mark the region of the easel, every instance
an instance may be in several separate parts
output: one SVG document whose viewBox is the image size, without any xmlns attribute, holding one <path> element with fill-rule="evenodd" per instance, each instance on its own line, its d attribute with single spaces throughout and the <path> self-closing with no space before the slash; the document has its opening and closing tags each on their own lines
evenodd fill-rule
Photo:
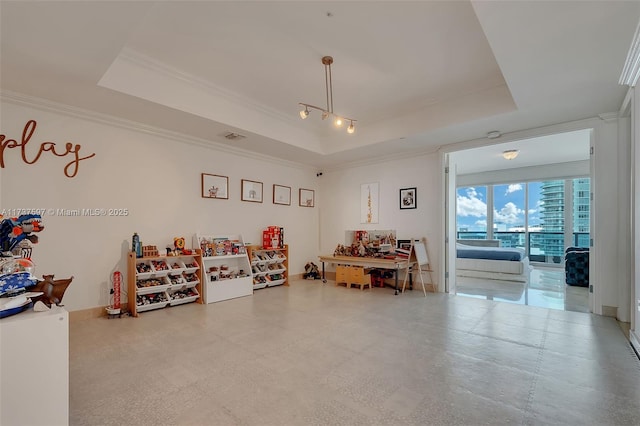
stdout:
<svg viewBox="0 0 640 426">
<path fill-rule="evenodd" d="M 423 272 L 427 272 L 429 275 L 430 284 L 435 287 L 432 276 L 433 271 L 430 265 L 426 245 L 426 238 L 419 242 L 416 242 L 412 239 L 406 274 L 403 282 L 402 293 L 404 293 L 408 275 L 413 273 L 413 269 L 417 267 L 419 273 L 424 295 L 426 298 L 426 290 L 423 278 Z"/>
</svg>

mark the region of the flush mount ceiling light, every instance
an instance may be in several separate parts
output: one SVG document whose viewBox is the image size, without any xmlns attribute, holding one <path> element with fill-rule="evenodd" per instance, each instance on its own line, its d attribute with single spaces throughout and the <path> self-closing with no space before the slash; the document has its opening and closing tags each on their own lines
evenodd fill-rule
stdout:
<svg viewBox="0 0 640 426">
<path fill-rule="evenodd" d="M 519 152 L 519 150 L 513 149 L 511 150 L 507 150 L 503 151 L 502 155 L 503 157 L 504 158 L 508 160 L 512 160 L 516 158 L 518 156 Z"/>
<path fill-rule="evenodd" d="M 331 69 L 331 65 L 334 59 L 330 56 L 324 56 L 321 61 L 325 67 L 325 78 L 326 100 L 327 104 L 325 109 L 311 104 L 301 102 L 298 104 L 304 108 L 300 112 L 300 117 L 305 120 L 309 115 L 309 109 L 314 109 L 320 111 L 322 120 L 333 117 L 335 127 L 341 127 L 345 122 L 349 122 L 349 126 L 347 127 L 347 131 L 350 135 L 355 132 L 354 123 L 358 120 L 335 114 L 333 110 L 332 78 Z"/>
</svg>

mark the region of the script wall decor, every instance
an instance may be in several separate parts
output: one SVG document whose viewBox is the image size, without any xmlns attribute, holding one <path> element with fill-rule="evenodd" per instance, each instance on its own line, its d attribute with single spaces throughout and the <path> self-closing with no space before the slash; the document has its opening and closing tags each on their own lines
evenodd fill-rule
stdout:
<svg viewBox="0 0 640 426">
<path fill-rule="evenodd" d="M 89 155 L 84 157 L 80 156 L 81 145 L 68 142 L 62 147 L 58 146 L 55 142 L 47 141 L 41 143 L 34 157 L 33 154 L 34 150 L 31 150 L 31 154 L 28 152 L 27 147 L 35 131 L 37 124 L 35 120 L 29 120 L 24 127 L 20 143 L 15 139 L 9 139 L 5 134 L 0 134 L 0 167 L 4 169 L 5 165 L 4 153 L 6 149 L 10 149 L 19 148 L 23 162 L 30 165 L 36 163 L 44 152 L 50 152 L 57 157 L 65 157 L 70 154 L 72 159 L 63 169 L 65 176 L 72 178 L 77 175 L 80 161 L 94 157 L 95 153 Z"/>
</svg>

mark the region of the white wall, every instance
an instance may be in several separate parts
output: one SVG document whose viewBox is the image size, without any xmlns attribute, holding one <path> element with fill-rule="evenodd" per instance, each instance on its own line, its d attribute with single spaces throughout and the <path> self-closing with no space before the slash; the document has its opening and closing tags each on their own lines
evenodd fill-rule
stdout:
<svg viewBox="0 0 640 426">
<path fill-rule="evenodd" d="M 39 161 L 32 165 L 25 164 L 15 148 L 4 152 L 5 165 L 0 183 L 1 208 L 79 209 L 88 208 L 127 208 L 130 214 L 125 217 L 66 217 L 48 214 L 43 215 L 45 227 L 33 252 L 37 275 L 52 274 L 60 278 L 73 275 L 75 279 L 65 294 L 64 303 L 70 311 L 108 305 L 108 283 L 113 270 L 126 272 L 125 255 L 130 246 L 133 232 L 138 232 L 144 245 L 155 244 L 161 250 L 173 241 L 173 236 L 184 236 L 190 245 L 194 232 L 242 234 L 245 241 L 261 244 L 261 230 L 270 225 L 283 226 L 290 249 L 290 274 L 303 273 L 306 261 L 317 259 L 319 208 L 298 207 L 298 188 L 319 189 L 314 170 L 283 162 L 239 155 L 217 146 L 205 147 L 113 124 L 108 117 L 101 121 L 33 106 L 19 105 L 5 101 L 1 104 L 2 118 L 0 133 L 19 141 L 26 122 L 32 118 L 39 124 L 26 150 L 34 157 L 41 142 L 52 141 L 60 146 L 67 142 L 81 144 L 81 155 L 97 154 L 92 158 L 80 162 L 78 175 L 71 179 L 62 174 L 64 166 L 69 160 L 44 153 Z M 229 176 L 229 200 L 201 199 L 201 176 L 202 172 Z M 263 203 L 240 202 L 240 179 L 264 182 Z M 292 186 L 292 206 L 272 204 L 272 184 Z"/>
<path fill-rule="evenodd" d="M 590 233 L 594 241 L 593 254 L 589 259 L 594 265 L 594 273 L 590 275 L 590 282 L 594 287 L 596 305 L 593 310 L 597 314 L 610 314 L 607 307 L 618 308 L 617 316 L 623 312 L 619 298 L 619 289 L 621 285 L 628 285 L 620 280 L 620 266 L 618 262 L 621 255 L 619 251 L 621 240 L 628 238 L 629 224 L 619 224 L 618 209 L 629 208 L 628 197 L 622 198 L 618 196 L 619 190 L 619 173 L 624 173 L 625 169 L 618 162 L 618 153 L 621 148 L 618 136 L 618 120 L 600 121 L 594 128 L 594 146 L 595 152 L 592 170 L 592 191 L 594 195 L 593 210 L 592 208 L 594 228 Z M 619 319 L 629 322 L 627 309 L 627 317 Z M 620 231 L 627 228 L 626 236 Z"/>
<path fill-rule="evenodd" d="M 320 241 L 320 251 L 324 254 L 332 254 L 337 245 L 345 243 L 345 230 L 395 229 L 398 239 L 420 238 L 427 237 L 429 256 L 435 271 L 433 275 L 441 290 L 445 288 L 438 278 L 441 264 L 440 242 L 443 234 L 441 223 L 440 205 L 442 198 L 439 154 L 429 154 L 415 157 L 372 164 L 340 170 L 324 172 L 323 176 L 319 177 L 321 192 Z M 379 182 L 379 224 L 363 224 L 360 220 L 360 194 L 361 184 Z M 399 189 L 408 187 L 417 187 L 417 209 L 399 210 Z"/>
</svg>

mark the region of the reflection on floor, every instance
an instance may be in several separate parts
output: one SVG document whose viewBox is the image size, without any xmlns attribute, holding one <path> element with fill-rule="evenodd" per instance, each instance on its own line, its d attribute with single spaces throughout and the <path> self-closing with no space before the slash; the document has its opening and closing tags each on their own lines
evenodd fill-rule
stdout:
<svg viewBox="0 0 640 426">
<path fill-rule="evenodd" d="M 490 300 L 499 301 L 570 311 L 589 312 L 588 301 L 588 287 L 566 286 L 564 278 L 564 270 L 560 268 L 541 267 L 535 266 L 531 272 L 529 283 L 506 281 L 491 280 L 476 278 L 458 277 L 456 283 L 457 295 L 466 296 Z"/>
</svg>

